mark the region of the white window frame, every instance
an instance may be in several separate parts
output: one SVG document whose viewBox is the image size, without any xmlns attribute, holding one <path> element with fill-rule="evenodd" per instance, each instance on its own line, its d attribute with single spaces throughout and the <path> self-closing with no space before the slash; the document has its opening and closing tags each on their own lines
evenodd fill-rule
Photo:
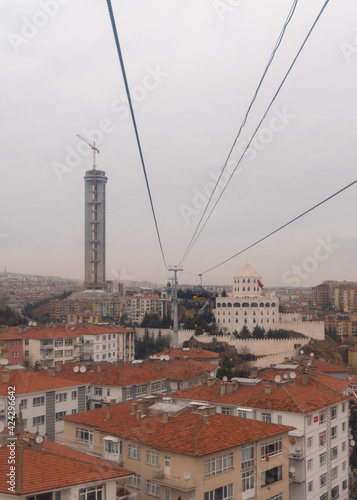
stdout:
<svg viewBox="0 0 357 500">
<path fill-rule="evenodd" d="M 155 466 L 159 466 L 160 461 L 160 457 L 159 453 L 155 450 L 149 449 L 146 453 L 146 464 L 149 465 Z"/>
<path fill-rule="evenodd" d="M 224 473 L 233 469 L 233 453 L 232 452 L 225 454 L 221 455 L 204 460 L 204 478 L 212 477 L 219 474 Z"/>
<path fill-rule="evenodd" d="M 160 485 L 157 484 L 150 480 L 147 480 L 146 485 L 146 493 L 153 496 L 160 497 Z"/>
<path fill-rule="evenodd" d="M 140 460 L 141 456 L 141 450 L 139 445 L 134 444 L 130 443 L 128 446 L 128 458 L 134 459 L 136 460 Z"/>
</svg>

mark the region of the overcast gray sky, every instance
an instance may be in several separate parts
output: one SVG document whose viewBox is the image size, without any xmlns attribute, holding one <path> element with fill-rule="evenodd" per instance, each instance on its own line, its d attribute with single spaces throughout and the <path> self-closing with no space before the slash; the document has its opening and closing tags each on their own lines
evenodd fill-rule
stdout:
<svg viewBox="0 0 357 500">
<path fill-rule="evenodd" d="M 76 136 L 77 132 L 91 139 L 95 130 L 100 151 L 98 166 L 107 172 L 107 278 L 146 279 L 163 284 L 167 277 L 159 249 L 133 131 L 124 96 L 124 87 L 105 0 L 0 0 L 1 46 L 1 173 L 0 268 L 15 272 L 46 274 L 82 279 L 84 270 L 84 172 L 92 167 L 91 157 Z M 178 264 L 193 233 L 212 184 L 221 169 L 292 4 L 292 0 L 112 0 L 164 250 L 168 264 Z M 357 66 L 357 5 L 355 0 L 331 0 L 322 16 L 264 122 L 258 136 L 183 266 L 190 273 L 204 272 L 356 179 L 357 123 L 356 88 Z M 227 283 L 246 260 L 261 273 L 265 286 L 314 285 L 326 279 L 357 280 L 356 185 L 240 257 L 205 275 L 204 283 Z M 324 1 L 320 0 L 299 0 L 297 8 L 232 157 L 234 161 L 262 116 Z M 199 283 L 197 277 L 183 273 L 180 282 Z"/>
</svg>

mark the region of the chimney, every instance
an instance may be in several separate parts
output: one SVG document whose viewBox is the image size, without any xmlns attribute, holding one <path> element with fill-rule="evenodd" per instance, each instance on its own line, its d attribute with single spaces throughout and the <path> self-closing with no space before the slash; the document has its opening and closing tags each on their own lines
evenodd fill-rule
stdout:
<svg viewBox="0 0 357 500">
<path fill-rule="evenodd" d="M 97 366 L 97 373 L 101 373 L 102 371 L 102 367 L 99 363 Z"/>
<path fill-rule="evenodd" d="M 136 420 L 141 420 L 142 412 L 141 410 L 137 410 L 136 413 Z"/>
<path fill-rule="evenodd" d="M 169 416 L 167 412 L 163 412 L 163 418 L 162 422 L 164 423 L 168 423 L 169 419 Z"/>
<path fill-rule="evenodd" d="M 62 366 L 62 364 L 59 364 L 55 365 L 55 371 L 58 372 L 56 373 L 61 372 Z"/>
<path fill-rule="evenodd" d="M 318 367 L 316 366 L 311 365 L 309 369 L 311 373 L 312 374 L 316 374 L 318 371 Z"/>
<path fill-rule="evenodd" d="M 110 406 L 108 405 L 107 407 L 106 420 L 109 420 L 110 418 Z"/>
<path fill-rule="evenodd" d="M 41 436 L 37 435 L 38 436 L 31 436 L 29 437 L 29 441 L 30 447 L 34 449 L 34 450 L 38 450 L 43 448 L 43 439 Z M 37 437 L 38 438 L 41 438 L 41 442 L 36 442 Z"/>
<path fill-rule="evenodd" d="M 49 367 L 48 370 L 48 375 L 50 376 L 54 376 L 55 372 L 55 368 L 53 367 Z"/>
<path fill-rule="evenodd" d="M 232 382 L 227 382 L 225 383 L 226 387 L 226 394 L 229 394 L 233 392 L 233 386 Z"/>
<path fill-rule="evenodd" d="M 20 411 L 18 415 L 18 416 L 15 417 L 15 434 L 18 435 L 23 436 L 24 434 L 24 424 L 21 411 Z"/>
<path fill-rule="evenodd" d="M 159 363 L 155 365 L 157 366 L 155 367 L 157 372 L 159 372 L 161 368 Z"/>
<path fill-rule="evenodd" d="M 2 373 L 2 383 L 9 383 L 10 381 L 10 371 L 6 370 L 3 370 Z"/>
<path fill-rule="evenodd" d="M 197 353 L 200 353 L 201 351 L 201 347 L 197 347 Z"/>
<path fill-rule="evenodd" d="M 131 414 L 135 414 L 137 410 L 138 405 L 136 404 L 138 403 L 132 403 L 132 407 Z"/>
<path fill-rule="evenodd" d="M 116 405 L 116 399 L 111 399 L 110 402 L 110 406 Z"/>
<path fill-rule="evenodd" d="M 302 374 L 302 385 L 304 386 L 308 385 L 309 378 L 308 373 L 304 372 Z"/>
<path fill-rule="evenodd" d="M 271 393 L 271 386 L 267 385 L 265 385 L 264 390 L 264 394 L 270 395 Z"/>
<path fill-rule="evenodd" d="M 215 385 L 216 381 L 216 379 L 214 378 L 210 378 L 208 379 L 207 379 L 206 383 L 208 388 L 213 387 Z"/>
<path fill-rule="evenodd" d="M 221 396 L 222 396 L 226 394 L 226 389 L 225 382 L 221 382 L 220 385 L 219 389 L 220 395 Z"/>
<path fill-rule="evenodd" d="M 258 369 L 256 368 L 252 368 L 250 373 L 253 378 L 257 378 L 258 376 Z"/>
<path fill-rule="evenodd" d="M 236 392 L 238 390 L 239 386 L 239 382 L 237 380 L 233 380 L 232 385 L 233 383 L 233 392 Z"/>
<path fill-rule="evenodd" d="M 209 422 L 209 416 L 208 414 L 204 414 L 202 417 L 202 422 L 208 424 Z"/>
</svg>

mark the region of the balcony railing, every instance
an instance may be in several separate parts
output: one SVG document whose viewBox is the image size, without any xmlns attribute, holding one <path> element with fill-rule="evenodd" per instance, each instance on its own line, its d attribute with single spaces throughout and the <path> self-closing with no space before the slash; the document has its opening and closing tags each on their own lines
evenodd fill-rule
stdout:
<svg viewBox="0 0 357 500">
<path fill-rule="evenodd" d="M 152 477 L 155 481 L 155 483 L 171 488 L 185 492 L 189 492 L 195 490 L 196 486 L 195 482 L 191 479 L 185 480 L 183 477 L 173 476 L 166 474 L 161 470 L 157 470 L 152 472 Z"/>
<path fill-rule="evenodd" d="M 54 348 L 53 345 L 40 345 L 40 349 L 49 350 L 53 349 Z"/>
<path fill-rule="evenodd" d="M 294 452 L 288 457 L 291 459 L 300 460 L 304 458 L 304 454 L 303 450 L 298 450 Z"/>
</svg>

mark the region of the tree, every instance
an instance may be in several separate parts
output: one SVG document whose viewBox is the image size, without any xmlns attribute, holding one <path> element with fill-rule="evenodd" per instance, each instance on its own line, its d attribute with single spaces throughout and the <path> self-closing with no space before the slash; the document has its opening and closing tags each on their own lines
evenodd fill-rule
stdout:
<svg viewBox="0 0 357 500">
<path fill-rule="evenodd" d="M 265 337 L 265 329 L 260 327 L 259 325 L 256 325 L 253 330 L 252 334 L 254 338 L 260 339 L 264 339 Z"/>
<path fill-rule="evenodd" d="M 250 338 L 251 336 L 250 332 L 246 324 L 244 324 L 240 332 L 240 337 L 244 339 L 245 338 Z"/>
<path fill-rule="evenodd" d="M 227 293 L 226 293 L 225 289 L 223 289 L 222 296 L 223 297 L 227 297 Z"/>
</svg>

